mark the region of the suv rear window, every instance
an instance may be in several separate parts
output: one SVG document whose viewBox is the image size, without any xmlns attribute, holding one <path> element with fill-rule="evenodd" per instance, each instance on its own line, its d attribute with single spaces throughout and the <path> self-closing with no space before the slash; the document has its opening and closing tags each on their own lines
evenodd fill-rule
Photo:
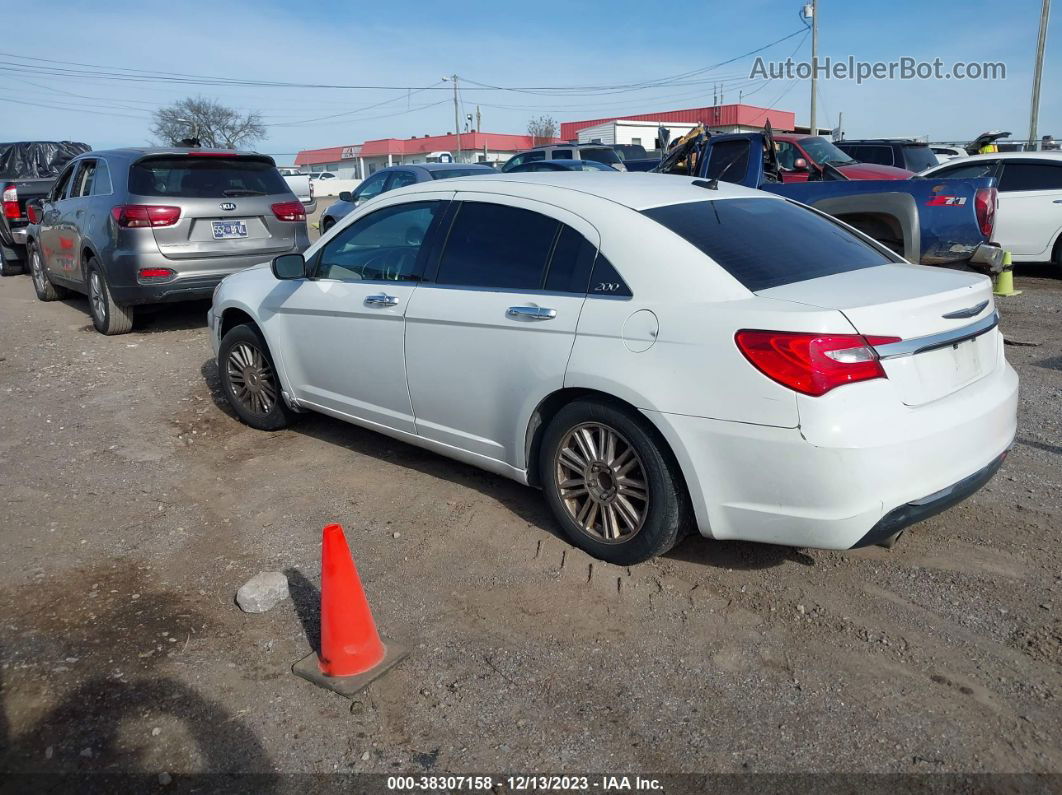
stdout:
<svg viewBox="0 0 1062 795">
<path fill-rule="evenodd" d="M 611 165 L 618 164 L 622 162 L 620 158 L 612 148 L 601 147 L 603 148 L 580 148 L 578 151 L 579 159 L 586 160 L 590 160 Z"/>
<path fill-rule="evenodd" d="M 894 260 L 832 220 L 786 200 L 759 198 L 735 198 L 670 205 L 644 210 L 644 214 L 685 239 L 709 256 L 747 288 L 754 292 L 796 282 L 890 263 Z"/>
<path fill-rule="evenodd" d="M 266 160 L 248 157 L 179 155 L 148 158 L 133 164 L 130 171 L 129 189 L 132 194 L 147 196 L 193 198 L 216 198 L 283 194 L 291 192 L 274 165 Z"/>
<path fill-rule="evenodd" d="M 919 172 L 939 164 L 936 154 L 932 151 L 928 145 L 920 144 L 903 144 L 905 167 L 912 171 Z"/>
</svg>

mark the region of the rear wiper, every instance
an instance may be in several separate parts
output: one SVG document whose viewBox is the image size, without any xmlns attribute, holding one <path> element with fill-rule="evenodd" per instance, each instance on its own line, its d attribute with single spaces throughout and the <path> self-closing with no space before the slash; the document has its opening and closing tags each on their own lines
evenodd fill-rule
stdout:
<svg viewBox="0 0 1062 795">
<path fill-rule="evenodd" d="M 245 196 L 261 196 L 266 195 L 264 192 L 244 189 L 232 189 L 230 190 L 224 190 L 223 195 L 228 197 Z"/>
</svg>

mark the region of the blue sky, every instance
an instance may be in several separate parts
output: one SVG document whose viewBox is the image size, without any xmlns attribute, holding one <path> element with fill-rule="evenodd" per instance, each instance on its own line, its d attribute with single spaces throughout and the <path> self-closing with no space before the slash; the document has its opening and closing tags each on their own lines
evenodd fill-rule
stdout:
<svg viewBox="0 0 1062 795">
<path fill-rule="evenodd" d="M 188 95 L 203 95 L 264 114 L 270 134 L 258 147 L 286 163 L 300 149 L 357 143 L 370 138 L 444 133 L 453 129 L 453 107 L 442 74 L 461 76 L 463 113 L 481 109 L 484 131 L 525 132 L 529 117 L 547 113 L 560 121 L 711 105 L 714 81 L 724 83 L 724 101 L 735 102 L 744 90 L 747 103 L 795 111 L 801 124 L 809 120 L 809 85 L 804 81 L 748 81 L 754 56 L 691 77 L 697 84 L 607 93 L 594 89 L 569 93 L 477 90 L 472 81 L 503 87 L 621 86 L 709 67 L 802 29 L 799 0 L 754 0 L 696 3 L 675 14 L 667 6 L 621 1 L 520 6 L 471 0 L 455 3 L 259 2 L 77 3 L 54 0 L 48 4 L 8 3 L 3 13 L 5 34 L 0 50 L 18 56 L 165 72 L 282 82 L 435 87 L 425 91 L 218 86 L 95 79 L 41 73 L 58 65 L 0 56 L 0 140 L 74 138 L 98 148 L 149 143 L 150 110 Z M 992 127 L 1012 130 L 1017 138 L 1027 135 L 1032 69 L 1041 0 L 864 3 L 853 0 L 820 0 L 820 57 L 891 60 L 906 56 L 928 60 L 1006 62 L 1006 81 L 820 81 L 819 123 L 831 127 L 843 111 L 847 137 L 928 135 L 934 140 L 962 140 Z M 1049 32 L 1038 130 L 1062 138 L 1062 7 L 1056 7 Z M 767 59 L 810 58 L 810 39 L 798 34 L 761 54 Z M 32 67 L 30 72 L 15 70 L 12 62 Z"/>
</svg>

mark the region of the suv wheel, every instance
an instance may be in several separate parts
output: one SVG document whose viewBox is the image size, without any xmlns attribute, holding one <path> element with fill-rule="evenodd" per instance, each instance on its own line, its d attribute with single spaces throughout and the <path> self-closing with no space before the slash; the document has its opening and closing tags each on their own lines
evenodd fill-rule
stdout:
<svg viewBox="0 0 1062 795">
<path fill-rule="evenodd" d="M 548 426 L 543 439 L 540 461 L 540 477 L 550 508 L 572 542 L 595 557 L 620 565 L 639 563 L 669 551 L 686 531 L 691 510 L 681 475 L 668 449 L 643 419 L 618 406 L 595 400 L 578 400 L 562 408 Z"/>
<path fill-rule="evenodd" d="M 128 333 L 132 327 L 134 311 L 132 307 L 123 306 L 114 301 L 105 277 L 96 258 L 90 258 L 87 265 L 89 310 L 95 327 L 101 334 L 114 335 Z"/>
<path fill-rule="evenodd" d="M 327 234 L 330 229 L 335 225 L 336 221 L 329 217 L 325 217 L 321 223 L 320 228 L 320 234 L 322 235 Z"/>
<path fill-rule="evenodd" d="M 223 338 L 219 349 L 218 366 L 222 388 L 230 405 L 243 423 L 260 430 L 275 430 L 288 426 L 296 414 L 285 404 L 275 366 L 264 339 L 258 329 L 244 323 L 230 329 Z"/>
<path fill-rule="evenodd" d="M 30 244 L 28 250 L 30 273 L 35 291 L 39 300 L 46 302 L 54 301 L 64 296 L 67 291 L 63 288 L 54 286 L 44 269 L 39 250 L 36 244 Z"/>
</svg>

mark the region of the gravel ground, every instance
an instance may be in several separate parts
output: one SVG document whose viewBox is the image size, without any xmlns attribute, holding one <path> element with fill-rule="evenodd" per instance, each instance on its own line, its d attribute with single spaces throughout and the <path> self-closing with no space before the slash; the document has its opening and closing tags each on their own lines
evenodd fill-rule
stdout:
<svg viewBox="0 0 1062 795">
<path fill-rule="evenodd" d="M 1062 280 L 1048 266 L 1019 269 L 1020 296 L 1000 301 L 1008 355 L 1023 379 L 1018 442 L 996 480 L 966 503 L 911 530 L 896 548 L 833 552 L 690 539 L 658 561 L 625 570 L 594 562 L 561 540 L 537 491 L 331 419 L 310 415 L 290 430 L 262 434 L 239 424 L 221 401 L 201 304 L 162 309 L 140 319 L 131 335 L 107 338 L 92 331 L 84 299 L 39 304 L 27 276 L 0 279 L 0 544 L 0 772 L 124 771 L 153 777 L 201 771 L 274 773 L 613 772 L 1062 772 L 1062 556 L 1057 539 L 1062 520 Z M 343 523 L 380 628 L 413 648 L 411 656 L 351 703 L 291 675 L 289 667 L 315 643 L 320 531 L 330 520 Z M 264 614 L 243 614 L 233 602 L 238 586 L 263 569 L 286 571 L 295 597 Z"/>
</svg>

